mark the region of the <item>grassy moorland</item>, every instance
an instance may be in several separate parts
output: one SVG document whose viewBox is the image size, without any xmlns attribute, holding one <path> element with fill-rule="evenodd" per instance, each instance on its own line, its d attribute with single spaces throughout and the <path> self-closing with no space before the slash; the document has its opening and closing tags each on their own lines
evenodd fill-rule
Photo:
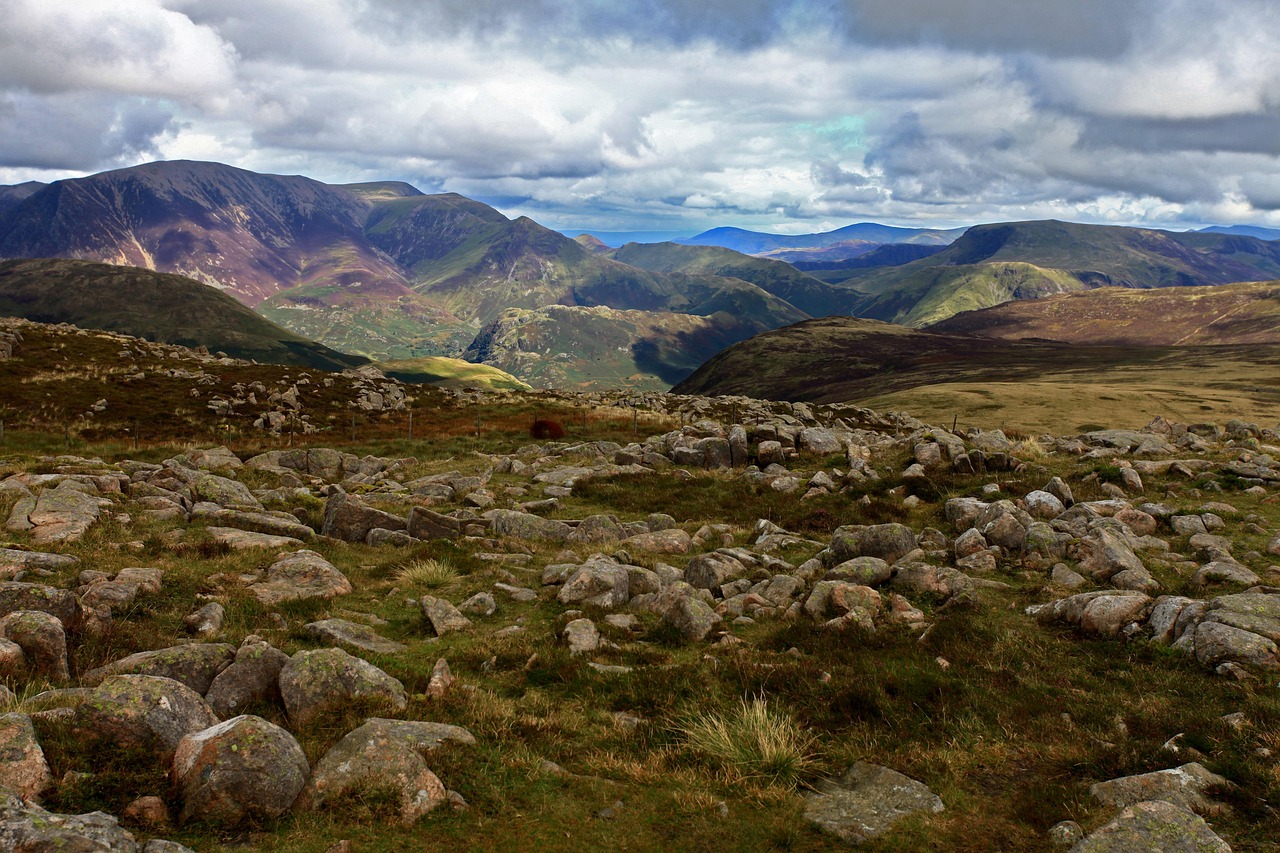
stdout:
<svg viewBox="0 0 1280 853">
<path fill-rule="evenodd" d="M 1058 596 L 1043 571 L 1003 558 L 970 606 L 947 606 L 932 593 L 908 596 L 932 627 L 885 624 L 832 631 L 806 619 L 765 618 L 730 625 L 716 642 L 684 643 L 645 611 L 631 628 L 610 624 L 603 609 L 581 605 L 608 643 L 589 655 L 573 655 L 560 636 L 571 614 L 539 580 L 545 567 L 625 546 L 475 537 L 392 548 L 321 538 L 312 546 L 349 577 L 356 591 L 340 598 L 263 607 L 238 578 L 263 572 L 274 551 L 234 551 L 214 541 L 201 522 L 147 519 L 123 498 L 82 539 L 58 549 L 82 561 L 41 581 L 71 589 L 86 566 L 107 573 L 138 564 L 164 570 L 164 588 L 115 615 L 110 631 L 72 646 L 72 677 L 131 653 L 186 642 L 183 618 L 203 595 L 224 604 L 227 620 L 216 639 L 234 644 L 256 634 L 288 653 L 319 646 L 302 625 L 332 615 L 363 622 L 407 647 L 402 653 L 363 656 L 405 684 L 410 704 L 401 712 L 360 704 L 294 728 L 277 702 L 258 702 L 244 710 L 291 729 L 312 764 L 367 716 L 388 715 L 462 725 L 476 735 L 476 746 L 447 746 L 430 753 L 429 766 L 467 805 L 437 808 L 411 828 L 399 825 L 394 798 L 375 786 L 330 808 L 234 828 L 196 823 L 173 827 L 124 822 L 139 838 L 166 837 L 198 850 L 320 853 L 345 838 L 355 851 L 448 850 L 830 850 L 834 842 L 804 821 L 802 793 L 859 760 L 890 766 L 928 785 L 947 805 L 940 815 L 910 818 L 860 849 L 877 852 L 1051 850 L 1047 829 L 1067 818 L 1094 829 L 1114 813 L 1087 793 L 1092 782 L 1199 761 L 1232 781 L 1210 823 L 1238 851 L 1276 851 L 1280 702 L 1272 675 L 1241 681 L 1216 676 L 1192 659 L 1146 639 L 1089 640 L 1070 629 L 1037 625 L 1022 609 Z M 529 477 L 494 469 L 497 457 L 521 455 L 533 416 L 559 418 L 569 430 L 561 461 L 593 464 L 592 441 L 627 442 L 680 427 L 680 418 L 604 407 L 592 398 L 541 394 L 456 395 L 416 389 L 414 439 L 407 437 L 407 412 L 361 414 L 354 438 L 346 430 L 352 386 L 316 375 L 308 405 L 319 433 L 269 436 L 229 423 L 192 396 L 255 380 L 274 387 L 309 374 L 284 367 L 205 365 L 134 343 L 143 377 L 127 384 L 105 354 L 121 349 L 120 338 L 28 328 L 16 358 L 0 361 L 0 397 L 7 405 L 0 475 L 58 470 L 67 447 L 80 457 L 159 461 L 222 437 L 242 459 L 270 448 L 312 446 L 412 459 L 401 478 L 491 472 L 489 491 L 523 500 L 540 497 Z M 1080 458 L 1026 440 L 1013 449 L 1019 470 L 996 474 L 935 473 L 924 483 L 901 480 L 911 449 L 889 441 L 871 457 L 883 477 L 803 501 L 735 472 L 669 469 L 582 481 L 547 514 L 564 520 L 608 513 L 625 523 L 668 512 L 703 554 L 727 542 L 750 549 L 757 519 L 768 519 L 801 537 L 775 554 L 795 566 L 816 554 L 840 525 L 896 522 L 956 535 L 942 507 L 947 497 L 1017 498 L 1059 474 L 1083 501 L 1106 498 L 1121 476 L 1115 460 Z M 36 725 L 55 782 L 43 802 L 57 812 L 121 811 L 141 795 L 159 796 L 174 816 L 179 806 L 162 764 L 146 753 L 86 751 L 54 716 Z M 1260 554 L 1280 524 L 1274 492 L 1248 492 L 1237 479 L 1146 475 L 1144 495 L 1189 513 L 1209 500 L 1222 501 L 1235 552 Z M 433 637 L 413 599 L 428 593 L 457 603 L 499 582 L 536 589 L 534 601 L 507 600 L 465 632 Z M 1148 566 L 1167 593 L 1202 594 L 1175 556 L 1151 555 Z M 40 711 L 41 680 L 13 676 L 14 710 Z M 787 464 L 807 473 L 848 467 L 845 454 L 800 456 Z M 459 682 L 441 698 L 427 698 L 432 669 L 444 657 Z M 324 500 L 315 492 L 288 505 L 301 520 L 318 528 Z M 108 407 L 66 435 L 58 426 L 102 397 Z M 634 552 L 626 560 L 645 569 L 689 558 Z M 1199 454 L 1209 461 L 1233 459 L 1252 442 Z M 160 375 L 166 364 L 210 375 L 211 381 Z M 276 485 L 265 472 L 237 473 L 253 489 Z M 147 425 L 137 448 L 121 431 L 141 420 Z M 30 547 L 28 533 L 9 532 L 5 547 Z M 399 498 L 369 490 L 365 499 L 390 508 Z M 1221 719 L 1242 712 L 1240 728 Z M 449 570 L 420 571 L 429 560 Z"/>
<path fill-rule="evenodd" d="M 878 410 L 906 410 L 930 422 L 1055 434 L 1079 431 L 1082 423 L 1135 428 L 1162 414 L 1188 422 L 1240 418 L 1265 421 L 1280 419 L 1280 349 L 1273 344 L 1173 346 L 1072 345 L 1036 339 L 1006 340 L 911 329 L 863 320 L 825 317 L 760 336 L 725 350 L 673 389 L 677 393 L 730 394 L 813 402 L 854 401 Z"/>
</svg>

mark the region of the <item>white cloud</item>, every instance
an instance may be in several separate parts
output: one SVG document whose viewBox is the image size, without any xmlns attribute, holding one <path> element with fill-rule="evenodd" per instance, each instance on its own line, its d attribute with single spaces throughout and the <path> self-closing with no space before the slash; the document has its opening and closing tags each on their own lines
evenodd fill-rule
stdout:
<svg viewBox="0 0 1280 853">
<path fill-rule="evenodd" d="M 341 181 L 393 178 L 476 196 L 554 226 L 610 228 L 745 226 L 791 230 L 854 219 L 955 223 L 1046 216 L 1120 222 L 1126 216 L 1162 223 L 1208 216 L 1263 220 L 1280 202 L 1273 175 L 1280 171 L 1280 12 L 1270 0 L 1079 0 L 1073 4 L 1010 3 L 1005 0 L 748 0 L 640 0 L 584 2 L 461 0 L 12 0 L 0 50 L 0 179 L 48 178 L 54 169 L 83 172 L 162 156 L 215 159 L 249 168 Z"/>
</svg>

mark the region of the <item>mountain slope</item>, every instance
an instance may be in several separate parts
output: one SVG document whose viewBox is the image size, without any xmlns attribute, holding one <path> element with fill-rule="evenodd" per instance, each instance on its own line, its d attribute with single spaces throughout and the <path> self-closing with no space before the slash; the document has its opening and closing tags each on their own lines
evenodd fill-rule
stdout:
<svg viewBox="0 0 1280 853">
<path fill-rule="evenodd" d="M 724 348 L 765 330 L 726 311 L 705 316 L 679 313 L 552 305 L 533 310 L 515 308 L 505 311 L 482 330 L 464 356 L 469 360 L 497 367 L 539 388 L 624 387 L 639 391 L 664 391 Z"/>
<path fill-rule="evenodd" d="M 117 332 L 156 341 L 225 352 L 234 357 L 269 363 L 298 365 L 338 371 L 367 363 L 365 358 L 347 355 L 301 337 L 266 320 L 231 297 L 208 286 L 183 277 L 140 269 L 82 261 L 53 259 L 0 261 L 0 315 L 24 318 L 45 323 L 71 323 L 83 328 Z"/>
<path fill-rule="evenodd" d="M 723 311 L 741 317 L 750 333 L 802 320 L 808 314 L 751 284 L 734 278 L 645 271 L 605 258 L 526 218 L 511 220 L 491 207 L 455 194 L 425 195 L 408 184 L 392 181 L 332 186 L 298 176 L 261 175 L 215 163 L 178 161 L 155 163 L 52 184 L 7 188 L 2 198 L 13 204 L 0 210 L 0 257 L 65 257 L 100 261 L 181 274 L 218 287 L 282 326 L 340 349 L 382 359 L 460 355 L 481 327 L 510 307 L 537 309 L 553 303 L 708 315 Z"/>
<path fill-rule="evenodd" d="M 1145 290 L 1106 288 L 1028 301 L 1016 301 L 977 311 L 963 312 L 928 328 L 932 331 L 1012 340 L 1033 338 L 1057 340 L 1077 344 L 1145 346 L 1255 344 L 1280 344 L 1280 282 L 1268 282 Z"/>
<path fill-rule="evenodd" d="M 1105 286 L 1150 288 L 1267 280 L 1280 276 L 1280 245 L 1246 237 L 1197 233 L 1178 233 L 1112 226 L 1098 226 L 1048 221 L 975 226 L 941 253 L 902 266 L 870 270 L 844 282 L 862 294 L 852 312 L 859 316 L 918 326 L 939 322 L 960 311 L 987 307 L 1006 301 Z"/>
</svg>

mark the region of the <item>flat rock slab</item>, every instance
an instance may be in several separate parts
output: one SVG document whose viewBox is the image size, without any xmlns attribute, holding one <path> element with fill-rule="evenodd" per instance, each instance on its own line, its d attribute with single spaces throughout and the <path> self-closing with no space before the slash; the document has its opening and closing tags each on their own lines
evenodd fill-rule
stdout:
<svg viewBox="0 0 1280 853">
<path fill-rule="evenodd" d="M 239 550 L 255 548 L 268 548 L 279 549 L 293 547 L 299 547 L 305 544 L 302 540 L 292 537 L 260 533 L 229 527 L 208 527 L 208 532 L 215 542 L 226 545 L 235 550 Z"/>
<path fill-rule="evenodd" d="M 77 563 L 78 559 L 71 556 L 42 552 L 20 550 L 7 548 L 0 548 L 0 567 L 13 566 L 29 569 L 57 570 L 69 567 Z"/>
<path fill-rule="evenodd" d="M 324 642 L 344 645 L 378 654 L 396 654 L 406 650 L 407 646 L 381 636 L 367 626 L 341 619 L 332 618 L 310 623 L 304 626 L 304 630 L 311 636 Z"/>
<path fill-rule="evenodd" d="M 1104 804 L 1126 808 L 1140 802 L 1163 801 L 1201 814 L 1213 812 L 1221 805 L 1208 796 L 1208 791 L 1215 787 L 1229 787 L 1231 783 L 1225 778 L 1209 771 L 1198 763 L 1193 762 L 1171 769 L 1119 778 L 1094 784 L 1089 789 L 1092 796 Z"/>
<path fill-rule="evenodd" d="M 1141 802 L 1124 809 L 1115 819 L 1087 836 L 1072 847 L 1069 853 L 1231 853 L 1231 847 L 1213 832 L 1203 819 L 1168 802 Z"/>
<path fill-rule="evenodd" d="M 884 834 L 899 820 L 920 812 L 935 814 L 943 811 L 945 807 L 941 799 L 923 784 L 891 769 L 858 761 L 838 780 L 821 780 L 814 791 L 805 795 L 805 819 L 850 844 L 856 845 Z"/>
<path fill-rule="evenodd" d="M 314 551 L 302 550 L 280 555 L 268 569 L 266 580 L 250 586 L 250 590 L 264 606 L 274 606 L 284 601 L 321 598 L 326 599 L 351 593 L 353 589 L 348 579 L 331 563 Z"/>
</svg>

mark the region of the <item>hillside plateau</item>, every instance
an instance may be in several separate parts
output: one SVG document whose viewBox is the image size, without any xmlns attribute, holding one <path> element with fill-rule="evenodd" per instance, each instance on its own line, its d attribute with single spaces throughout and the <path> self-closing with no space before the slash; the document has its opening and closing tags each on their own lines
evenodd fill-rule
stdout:
<svg viewBox="0 0 1280 853">
<path fill-rule="evenodd" d="M 1135 430 L 1065 428 L 1032 440 L 859 407 L 642 393 L 478 392 L 403 386 L 368 366 L 339 374 L 224 359 L 121 335 L 0 318 L 0 652 L 0 839 L 13 849 L 199 853 L 438 850 L 553 850 L 863 850 L 879 853 L 1176 849 L 1276 853 L 1280 593 L 1280 429 L 1251 422 L 1157 421 Z M 563 438 L 530 440 L 534 417 L 563 424 Z"/>
<path fill-rule="evenodd" d="M 1033 433 L 1052 432 L 1090 422 L 1135 428 L 1161 415 L 1189 420 L 1201 418 L 1280 418 L 1280 345 L 1272 343 L 1224 346 L 1158 346 L 1072 345 L 1046 340 L 1002 340 L 911 328 L 867 320 L 834 317 L 810 321 L 761 335 L 726 349 L 673 388 L 673 393 L 750 396 L 770 399 L 821 402 L 849 401 L 883 408 L 910 404 L 931 418 L 989 427 L 1003 426 Z"/>
<path fill-rule="evenodd" d="M 1153 346 L 1251 344 L 1280 344 L 1280 282 L 1269 282 L 1143 290 L 1111 287 L 1026 301 L 1013 301 L 979 311 L 963 312 L 930 327 L 931 331 L 982 336 L 1007 340 L 1037 338 L 1080 344 L 1128 346 Z"/>
</svg>

